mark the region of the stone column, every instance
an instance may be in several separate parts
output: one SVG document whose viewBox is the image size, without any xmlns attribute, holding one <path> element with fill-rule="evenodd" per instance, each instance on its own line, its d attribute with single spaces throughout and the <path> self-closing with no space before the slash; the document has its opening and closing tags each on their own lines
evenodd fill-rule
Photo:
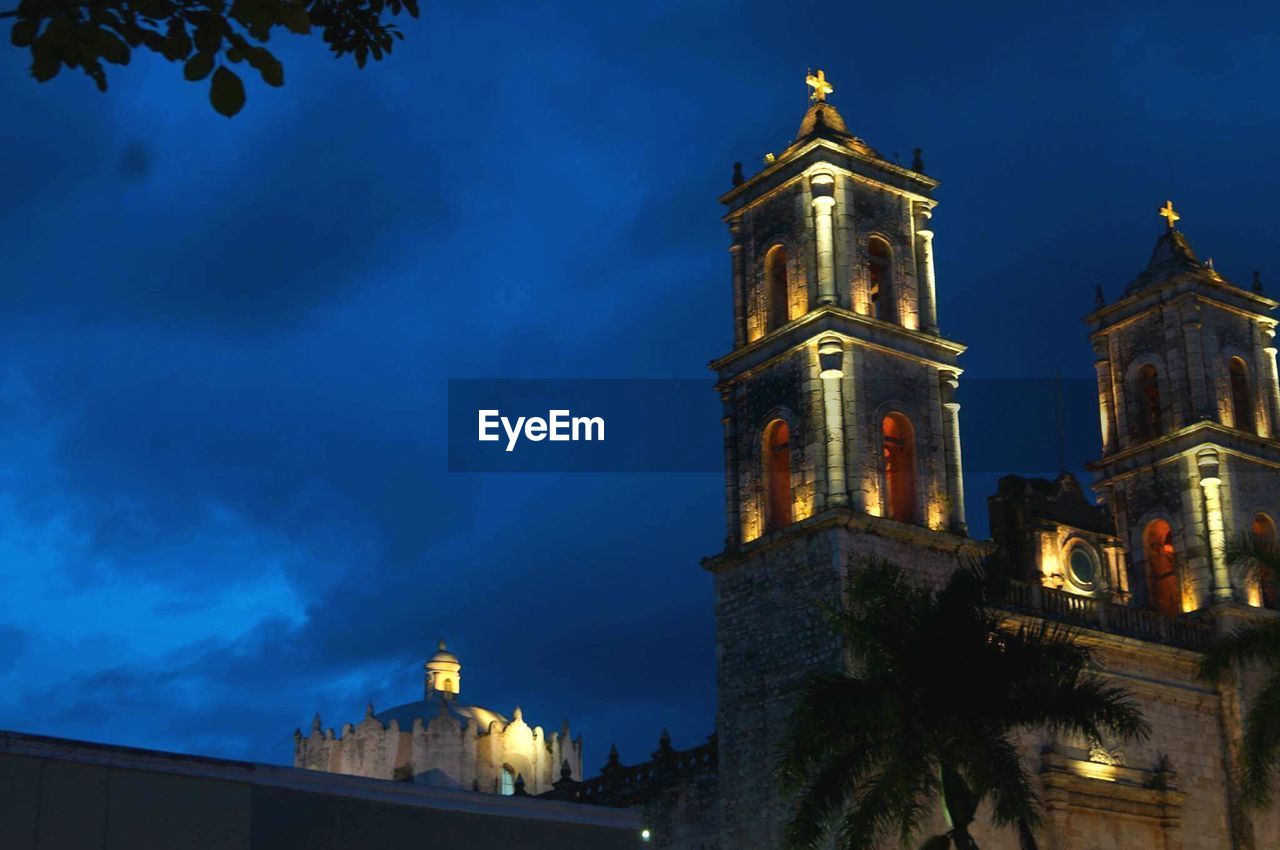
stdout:
<svg viewBox="0 0 1280 850">
<path fill-rule="evenodd" d="M 1198 308 L 1194 308 L 1184 320 L 1183 325 L 1186 354 L 1186 365 L 1191 393 L 1192 410 L 1189 424 L 1205 419 L 1216 418 L 1216 412 L 1212 409 L 1213 400 L 1209 395 L 1205 362 L 1203 357 L 1202 330 Z M 1163 394 L 1173 389 L 1170 381 L 1170 390 L 1162 389 L 1162 402 L 1166 407 L 1171 399 L 1164 399 Z M 1166 423 L 1167 427 L 1172 423 Z"/>
<path fill-rule="evenodd" d="M 814 212 L 818 286 L 818 304 L 836 304 L 838 300 L 835 282 L 834 244 L 834 228 L 833 215 L 835 203 L 834 192 L 834 176 L 824 173 L 812 175 L 810 182 Z"/>
<path fill-rule="evenodd" d="M 1110 454 L 1116 449 L 1116 428 L 1115 405 L 1112 396 L 1112 373 L 1111 364 L 1106 352 L 1105 342 L 1094 346 L 1095 355 L 1099 358 L 1094 362 L 1097 379 L 1102 447 L 1103 455 Z"/>
<path fill-rule="evenodd" d="M 735 348 L 743 346 L 746 342 L 747 336 L 746 281 L 744 252 L 741 242 L 741 219 L 734 219 L 729 225 L 732 242 L 730 247 L 732 274 L 734 317 L 734 342 Z"/>
<path fill-rule="evenodd" d="M 1199 482 L 1204 496 L 1205 521 L 1209 539 L 1211 571 L 1213 578 L 1213 598 L 1218 601 L 1230 601 L 1233 596 L 1229 572 L 1226 562 L 1226 538 L 1221 499 L 1221 483 L 1219 457 L 1217 451 L 1211 448 L 1206 448 L 1197 453 L 1196 460 L 1199 473 Z"/>
<path fill-rule="evenodd" d="M 739 497 L 739 471 L 735 412 L 731 389 L 721 392 L 722 406 L 722 425 L 723 431 L 726 475 L 725 500 L 727 526 L 726 549 L 735 549 L 742 543 L 741 524 L 741 509 Z"/>
<path fill-rule="evenodd" d="M 955 399 L 955 393 L 958 387 L 958 373 L 942 370 L 939 375 L 944 414 L 944 450 L 948 495 L 950 499 L 949 520 L 949 531 L 960 534 L 967 534 L 964 500 L 963 473 L 959 424 L 960 405 Z"/>
<path fill-rule="evenodd" d="M 838 337 L 830 336 L 819 341 L 819 362 L 823 396 L 826 457 L 826 506 L 846 506 L 850 504 L 846 474 L 844 403 L 842 395 L 843 370 L 843 345 Z"/>
<path fill-rule="evenodd" d="M 921 328 L 927 333 L 938 334 L 938 327 L 934 265 L 932 244 L 933 232 L 929 226 L 932 213 L 930 208 L 920 204 L 916 210 L 917 262 L 917 276 L 918 298 Z"/>
<path fill-rule="evenodd" d="M 1265 327 L 1263 331 L 1264 345 L 1263 350 L 1267 377 L 1266 381 L 1267 389 L 1267 405 L 1270 415 L 1272 437 L 1280 436 L 1280 375 L 1277 368 L 1277 349 L 1275 341 L 1276 331 L 1275 327 Z"/>
</svg>

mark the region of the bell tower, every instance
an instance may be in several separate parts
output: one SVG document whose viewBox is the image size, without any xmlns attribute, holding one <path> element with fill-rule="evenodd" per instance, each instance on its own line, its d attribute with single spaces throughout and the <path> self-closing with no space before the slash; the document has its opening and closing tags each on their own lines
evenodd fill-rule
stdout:
<svg viewBox="0 0 1280 850">
<path fill-rule="evenodd" d="M 714 363 L 723 400 L 727 464 L 728 545 L 741 546 L 833 508 L 961 534 L 966 530 L 956 390 L 960 371 L 955 362 L 965 348 L 939 334 L 933 263 L 932 194 L 939 182 L 924 174 L 918 150 L 913 169 L 888 161 L 850 131 L 827 97 L 834 90 L 821 71 L 807 79 L 814 92 L 795 141 L 779 155 L 768 154 L 764 170 L 748 180 L 737 171 L 734 188 L 722 198 L 731 235 L 735 344 L 732 352 Z"/>
<path fill-rule="evenodd" d="M 783 151 L 765 156 L 763 170 L 749 178 L 736 166 L 733 188 L 722 197 L 731 238 L 734 350 L 714 362 L 723 411 L 727 529 L 725 551 L 703 563 L 716 576 L 720 770 L 725 847 L 778 847 L 786 811 L 774 784 L 772 768 L 797 690 L 811 673 L 841 664 L 841 651 L 825 624 L 816 603 L 839 604 L 843 575 L 864 556 L 881 556 L 935 579 L 953 570 L 957 553 L 977 552 L 966 536 L 957 390 L 963 346 L 941 335 L 937 316 L 932 225 L 937 181 L 926 174 L 918 149 L 911 167 L 888 160 L 855 134 L 828 98 L 835 89 L 822 71 L 809 75 L 810 101 L 794 141 Z"/>
<path fill-rule="evenodd" d="M 1176 223 L 1182 218 L 1168 201 L 1158 212 L 1166 221 L 1148 264 L 1113 305 L 1102 303 L 1088 318 L 1096 361 L 1103 456 L 1093 466 L 1096 490 L 1115 516 L 1117 533 L 1130 553 L 1130 584 L 1137 604 L 1174 615 L 1220 603 L 1275 604 L 1270 589 L 1256 587 L 1226 563 L 1229 541 L 1247 533 L 1274 541 L 1280 501 L 1280 386 L 1277 382 L 1275 300 L 1265 296 L 1256 275 L 1251 288 L 1237 286 L 1218 273 L 1212 260 L 1200 261 Z"/>
</svg>

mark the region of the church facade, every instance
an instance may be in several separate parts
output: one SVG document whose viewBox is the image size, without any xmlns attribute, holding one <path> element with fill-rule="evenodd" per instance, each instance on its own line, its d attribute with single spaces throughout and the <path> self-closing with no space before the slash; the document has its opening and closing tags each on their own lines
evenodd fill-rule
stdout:
<svg viewBox="0 0 1280 850">
<path fill-rule="evenodd" d="M 718 847 L 777 848 L 788 809 L 771 774 L 795 695 L 811 672 L 844 664 L 843 650 L 814 611 L 814 600 L 839 604 L 844 574 L 869 555 L 887 558 L 932 583 L 942 580 L 963 559 L 1001 550 L 1022 572 L 1007 603 L 1011 620 L 1045 618 L 1074 624 L 1103 660 L 1105 675 L 1132 691 L 1154 731 L 1141 745 L 1025 736 L 1025 759 L 1041 781 L 1047 813 L 1042 846 L 1057 848 L 1203 848 L 1280 846 L 1280 816 L 1243 807 L 1232 779 L 1251 682 L 1216 690 L 1196 678 L 1196 664 L 1215 632 L 1252 619 L 1276 616 L 1274 593 L 1227 566 L 1226 544 L 1241 533 L 1274 539 L 1280 494 L 1280 386 L 1277 382 L 1274 301 L 1254 287 L 1237 287 L 1195 256 L 1170 205 L 1150 262 L 1114 304 L 1100 303 L 1087 318 L 1095 356 L 1103 450 L 1093 470 L 1098 508 L 1069 474 L 1051 482 L 1007 477 L 990 503 L 994 541 L 976 541 L 967 536 L 957 393 L 963 348 L 940 330 L 933 259 L 934 179 L 926 175 L 918 151 L 911 168 L 889 161 L 852 133 L 826 96 L 832 88 L 821 74 L 808 80 L 815 93 L 794 142 L 749 178 L 736 168 L 733 189 L 723 197 L 731 240 L 734 349 L 714 363 L 723 410 L 727 529 L 725 551 L 704 561 L 715 582 L 718 663 Z M 1016 834 L 985 831 L 978 836 L 982 847 L 1016 847 Z"/>
<path fill-rule="evenodd" d="M 378 713 L 370 703 L 361 722 L 344 724 L 339 734 L 324 728 L 317 714 L 308 736 L 294 732 L 294 766 L 321 771 L 506 795 L 536 795 L 553 790 L 557 782 L 582 779 L 582 737 L 571 738 L 567 721 L 557 733 L 548 734 L 540 727 L 530 727 L 518 705 L 509 718 L 495 711 L 461 702 L 461 662 L 441 641 L 437 651 L 425 664 L 424 699 Z"/>
</svg>

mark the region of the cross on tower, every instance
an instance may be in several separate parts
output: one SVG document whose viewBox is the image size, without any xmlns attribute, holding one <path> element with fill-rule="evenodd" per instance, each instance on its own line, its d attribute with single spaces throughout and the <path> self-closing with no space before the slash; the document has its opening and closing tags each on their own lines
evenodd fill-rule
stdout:
<svg viewBox="0 0 1280 850">
<path fill-rule="evenodd" d="M 814 89 L 810 96 L 810 100 L 820 102 L 826 100 L 826 95 L 832 93 L 834 90 L 833 86 L 827 81 L 823 70 L 819 69 L 816 76 L 811 73 L 806 76 L 806 84 Z"/>
<path fill-rule="evenodd" d="M 1167 225 L 1170 230 L 1175 229 L 1175 222 L 1180 220 L 1181 216 L 1175 212 L 1171 200 L 1167 200 L 1165 206 L 1158 211 L 1161 216 L 1167 219 Z"/>
</svg>

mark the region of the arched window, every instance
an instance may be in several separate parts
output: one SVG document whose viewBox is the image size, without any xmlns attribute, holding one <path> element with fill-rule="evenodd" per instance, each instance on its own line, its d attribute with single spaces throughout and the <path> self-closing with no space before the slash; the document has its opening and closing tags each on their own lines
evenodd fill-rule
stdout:
<svg viewBox="0 0 1280 850">
<path fill-rule="evenodd" d="M 889 518 L 902 522 L 916 522 L 915 467 L 915 451 L 914 430 L 908 419 L 900 413 L 890 413 L 883 419 L 882 429 L 886 495 L 885 501 Z"/>
<path fill-rule="evenodd" d="M 1229 375 L 1234 427 L 1252 433 L 1256 433 L 1256 422 L 1251 401 L 1247 366 L 1241 358 L 1233 357 L 1229 364 Z"/>
<path fill-rule="evenodd" d="M 1164 431 L 1158 373 L 1155 366 L 1151 364 L 1145 364 L 1139 370 L 1137 376 L 1138 431 L 1143 439 L 1153 439 L 1162 435 Z"/>
<path fill-rule="evenodd" d="M 1169 523 L 1161 518 L 1148 523 L 1143 538 L 1151 608 L 1169 615 L 1178 615 L 1181 611 L 1181 596 L 1177 572 L 1176 555 L 1173 539 L 1173 530 Z"/>
<path fill-rule="evenodd" d="M 503 765 L 501 773 L 499 790 L 500 794 L 509 796 L 514 794 L 515 790 L 515 773 L 513 769 L 510 765 Z"/>
<path fill-rule="evenodd" d="M 1277 553 L 1278 538 L 1275 524 L 1267 514 L 1258 512 L 1253 519 L 1251 529 L 1253 537 L 1259 548 L 1265 552 Z M 1263 581 L 1261 586 L 1262 600 L 1264 606 L 1271 609 L 1277 608 L 1280 603 L 1280 577 L 1273 575 L 1269 581 Z"/>
<path fill-rule="evenodd" d="M 868 269 L 869 313 L 874 318 L 890 321 L 895 321 L 891 279 L 891 257 L 888 243 L 877 237 L 871 237 L 868 243 Z"/>
<path fill-rule="evenodd" d="M 764 467 L 767 490 L 766 529 L 771 531 L 789 525 L 792 520 L 791 457 L 789 428 L 785 421 L 778 419 L 769 423 L 764 432 Z"/>
<path fill-rule="evenodd" d="M 766 331 L 772 331 L 787 323 L 789 315 L 788 308 L 788 292 L 789 292 L 786 249 L 781 245 L 776 245 L 767 252 L 765 261 L 766 295 Z"/>
</svg>

